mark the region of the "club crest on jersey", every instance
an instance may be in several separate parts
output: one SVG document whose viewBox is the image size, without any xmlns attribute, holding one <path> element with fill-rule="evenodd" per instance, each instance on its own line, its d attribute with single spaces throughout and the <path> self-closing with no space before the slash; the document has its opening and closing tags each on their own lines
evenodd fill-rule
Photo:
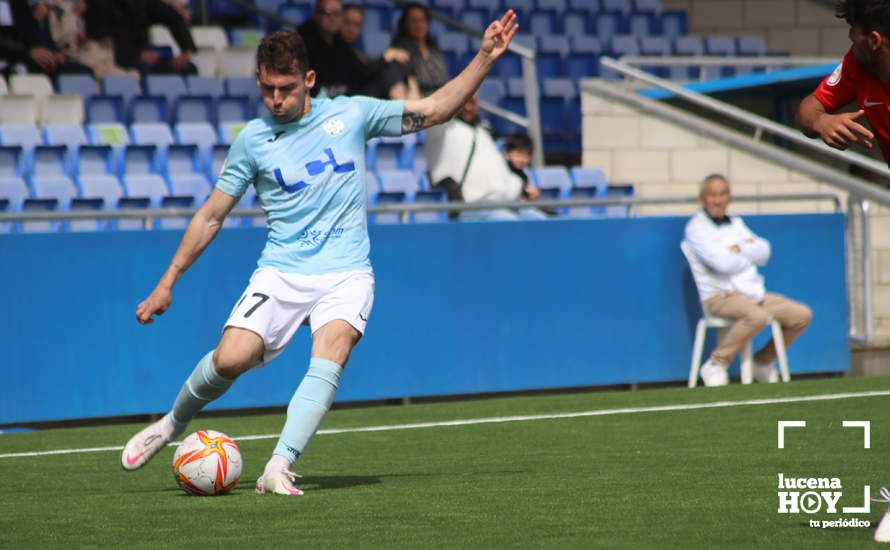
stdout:
<svg viewBox="0 0 890 550">
<path fill-rule="evenodd" d="M 843 63 L 840 63 L 831 74 L 827 80 L 826 84 L 830 86 L 836 86 L 840 81 L 843 67 Z"/>
<path fill-rule="evenodd" d="M 345 128 L 345 125 L 342 120 L 334 118 L 328 120 L 323 124 L 323 128 L 325 132 L 331 136 L 335 136 L 341 134 Z"/>
</svg>

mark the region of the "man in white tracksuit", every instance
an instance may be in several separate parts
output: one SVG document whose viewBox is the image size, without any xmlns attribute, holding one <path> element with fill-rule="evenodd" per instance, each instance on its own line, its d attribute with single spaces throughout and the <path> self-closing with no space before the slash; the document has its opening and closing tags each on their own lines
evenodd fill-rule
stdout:
<svg viewBox="0 0 890 550">
<path fill-rule="evenodd" d="M 691 218 L 685 229 L 685 243 L 699 262 L 690 262 L 703 306 L 710 314 L 736 320 L 700 371 L 705 386 L 718 386 L 728 384 L 727 368 L 735 355 L 774 318 L 781 324 L 786 345 L 790 345 L 808 326 L 812 318 L 812 312 L 807 306 L 777 294 L 766 292 L 763 279 L 756 267 L 765 265 L 770 257 L 771 250 L 769 242 L 753 234 L 739 216 L 730 217 L 725 214 L 731 198 L 728 181 L 722 175 L 714 174 L 703 179 L 700 195 L 703 210 Z M 774 382 L 779 379 L 774 364 L 777 356 L 774 344 L 772 340 L 754 354 L 754 377 L 759 382 Z"/>
</svg>

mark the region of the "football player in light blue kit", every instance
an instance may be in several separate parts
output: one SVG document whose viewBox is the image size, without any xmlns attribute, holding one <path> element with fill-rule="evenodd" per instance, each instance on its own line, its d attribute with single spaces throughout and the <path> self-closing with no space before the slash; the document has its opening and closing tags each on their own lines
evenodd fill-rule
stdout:
<svg viewBox="0 0 890 550">
<path fill-rule="evenodd" d="M 312 333 L 311 356 L 308 371 L 292 397 L 279 441 L 256 486 L 257 492 L 299 496 L 291 466 L 304 451 L 334 399 L 345 364 L 362 335 L 373 304 L 374 279 L 369 260 L 364 160 L 366 139 L 378 136 L 393 136 L 414 132 L 449 120 L 474 93 L 517 32 L 516 15 L 510 10 L 486 29 L 477 55 L 459 75 L 428 97 L 419 100 L 385 101 L 364 97 L 309 98 L 316 74 L 309 68 L 305 46 L 297 33 L 281 30 L 264 38 L 257 49 L 257 79 L 270 115 L 250 122 L 234 141 L 214 191 L 192 219 L 169 266 L 150 296 L 136 307 L 137 322 L 147 325 L 171 306 L 173 285 L 213 240 L 226 217 L 251 184 L 267 217 L 268 240 L 244 294 L 233 308 L 217 347 L 202 358 L 186 381 L 168 414 L 130 439 L 120 457 L 125 470 L 139 469 L 180 433 L 203 406 L 222 395 L 241 374 L 273 359 L 283 351 L 302 322 L 308 319 Z"/>
</svg>

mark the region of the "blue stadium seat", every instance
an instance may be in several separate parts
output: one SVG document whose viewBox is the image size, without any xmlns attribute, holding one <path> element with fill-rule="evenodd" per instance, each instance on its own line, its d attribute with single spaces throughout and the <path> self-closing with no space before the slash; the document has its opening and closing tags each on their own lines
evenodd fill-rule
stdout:
<svg viewBox="0 0 890 550">
<path fill-rule="evenodd" d="M 667 38 L 659 36 L 640 37 L 640 54 L 646 56 L 671 56 L 671 44 Z M 660 66 L 641 66 L 642 69 L 663 78 L 670 78 L 670 71 L 668 67 Z"/>
<path fill-rule="evenodd" d="M 179 196 L 190 196 L 194 198 L 196 207 L 204 203 L 211 192 L 212 188 L 204 175 L 196 173 L 171 173 L 169 180 L 172 195 Z"/>
<path fill-rule="evenodd" d="M 600 0 L 568 0 L 568 7 L 570 10 L 581 11 L 593 13 L 603 11 L 601 7 Z"/>
<path fill-rule="evenodd" d="M 661 0 L 633 0 L 633 11 L 636 13 L 645 13 L 657 15 L 661 14 L 663 10 Z"/>
<path fill-rule="evenodd" d="M 225 122 L 242 122 L 251 120 L 255 116 L 250 102 L 248 96 L 222 96 L 217 103 L 217 119 L 220 123 Z"/>
<path fill-rule="evenodd" d="M 704 55 L 704 47 L 701 38 L 696 36 L 680 36 L 675 38 L 673 48 L 675 55 L 680 56 L 700 56 Z M 670 75 L 672 79 L 679 80 L 686 80 L 699 78 L 700 68 L 695 66 L 674 66 L 670 68 Z"/>
<path fill-rule="evenodd" d="M 24 201 L 30 194 L 29 190 L 26 183 L 21 177 L 12 175 L 4 175 L 0 174 L 0 197 L 9 201 L 8 211 L 20 211 Z"/>
<path fill-rule="evenodd" d="M 507 96 L 514 98 L 525 98 L 525 83 L 524 79 L 517 77 L 506 79 L 507 87 Z"/>
<path fill-rule="evenodd" d="M 23 148 L 19 145 L 2 145 L 0 148 L 0 177 L 19 177 L 23 175 L 25 166 Z"/>
<path fill-rule="evenodd" d="M 602 11 L 607 12 L 614 12 L 626 15 L 630 13 L 632 10 L 631 0 L 600 0 L 600 6 Z"/>
<path fill-rule="evenodd" d="M 425 178 L 425 175 L 428 170 L 427 157 L 425 151 L 425 145 L 421 142 L 417 142 L 411 147 L 410 154 L 411 163 L 407 168 L 412 170 L 416 174 L 421 177 Z"/>
<path fill-rule="evenodd" d="M 567 128 L 566 111 L 566 102 L 564 98 L 560 97 L 545 97 L 540 97 L 540 114 L 542 129 L 546 143 L 545 150 L 553 150 L 562 149 L 561 145 L 565 140 L 565 133 Z"/>
<path fill-rule="evenodd" d="M 606 188 L 605 184 L 601 186 L 577 187 L 572 187 L 569 192 L 569 199 L 605 198 Z M 603 207 L 578 206 L 574 206 L 563 209 L 561 213 L 571 218 L 590 218 L 602 216 L 604 212 Z"/>
<path fill-rule="evenodd" d="M 482 83 L 478 91 L 479 99 L 490 103 L 497 104 L 507 93 L 504 81 L 497 77 L 489 76 Z"/>
<path fill-rule="evenodd" d="M 98 82 L 92 76 L 85 74 L 61 74 L 56 77 L 56 89 L 58 93 L 79 95 L 85 100 L 100 93 Z"/>
<path fill-rule="evenodd" d="M 374 172 L 368 170 L 365 177 L 366 187 L 366 197 L 368 204 L 375 204 L 377 195 L 380 191 L 379 184 L 379 180 Z"/>
<path fill-rule="evenodd" d="M 768 54 L 768 50 L 765 38 L 762 36 L 741 36 L 737 38 L 737 53 L 741 56 L 763 56 Z"/>
<path fill-rule="evenodd" d="M 124 147 L 122 161 L 120 167 L 120 175 L 152 174 L 159 173 L 158 152 L 157 146 L 153 145 L 140 145 L 132 144 Z"/>
<path fill-rule="evenodd" d="M 226 95 L 233 96 L 247 96 L 253 103 L 262 96 L 257 84 L 256 78 L 248 77 L 227 77 L 224 81 Z"/>
<path fill-rule="evenodd" d="M 31 197 L 24 200 L 22 208 L 23 212 L 34 212 L 55 211 L 58 207 L 58 200 L 54 198 L 35 198 Z M 56 221 L 31 221 L 27 222 L 22 222 L 20 226 L 21 231 L 26 232 L 52 232 L 57 231 L 61 228 L 61 224 Z"/>
<path fill-rule="evenodd" d="M 210 124 L 206 122 L 184 122 L 175 124 L 174 133 L 178 144 L 192 144 L 197 145 L 200 152 L 201 157 L 206 159 L 211 157 L 211 151 L 218 142 L 216 132 Z M 208 174 L 208 177 L 215 182 L 219 172 L 212 169 Z M 217 157 L 214 150 L 213 158 Z M 225 146 L 226 153 L 229 146 Z"/>
<path fill-rule="evenodd" d="M 540 79 L 556 77 L 563 74 L 563 61 L 568 55 L 570 50 L 569 41 L 567 37 L 561 35 L 557 36 L 543 36 L 539 38 L 538 54 L 536 58 L 537 77 Z"/>
<path fill-rule="evenodd" d="M 568 12 L 563 15 L 562 25 L 565 37 L 581 37 L 588 36 L 592 27 L 588 12 L 573 12 Z"/>
<path fill-rule="evenodd" d="M 86 100 L 85 105 L 85 121 L 89 123 L 124 122 L 124 101 L 122 96 L 118 95 L 97 95 Z"/>
<path fill-rule="evenodd" d="M 621 198 L 623 197 L 630 198 L 635 196 L 635 191 L 633 185 L 629 184 L 608 184 L 606 192 L 606 198 Z M 631 206 L 616 205 L 614 206 L 607 206 L 605 209 L 605 215 L 609 217 L 625 217 L 629 215 Z"/>
<path fill-rule="evenodd" d="M 131 76 L 106 76 L 101 78 L 101 90 L 103 95 L 117 95 L 123 98 L 124 103 L 129 104 L 132 98 L 143 94 L 139 79 Z"/>
<path fill-rule="evenodd" d="M 78 148 L 73 171 L 76 176 L 86 176 L 109 175 L 116 172 L 115 167 L 113 151 L 111 147 L 107 145 L 83 145 Z"/>
<path fill-rule="evenodd" d="M 607 185 L 607 180 L 604 172 L 598 168 L 589 168 L 576 166 L 570 169 L 570 174 L 573 188 L 583 188 L 598 187 Z"/>
<path fill-rule="evenodd" d="M 388 170 L 408 169 L 410 166 L 411 145 L 416 141 L 413 135 L 407 135 L 399 138 L 377 138 L 369 140 L 367 149 L 368 169 L 377 172 Z"/>
<path fill-rule="evenodd" d="M 603 43 L 608 43 L 614 35 L 622 34 L 626 32 L 623 16 L 619 13 L 605 12 L 594 14 L 592 22 L 592 27 L 596 37 L 600 39 Z"/>
<path fill-rule="evenodd" d="M 118 178 L 108 174 L 92 174 L 88 175 L 83 175 L 79 178 L 79 182 L 81 191 L 81 197 L 88 199 L 103 199 L 103 209 L 109 210 L 117 208 L 119 201 L 124 196 L 124 191 Z"/>
<path fill-rule="evenodd" d="M 169 145 L 161 161 L 161 172 L 171 179 L 176 175 L 192 175 L 200 172 L 202 179 L 206 180 L 206 176 L 203 170 L 203 163 L 201 155 L 197 145 L 191 144 L 186 145 L 180 144 Z"/>
<path fill-rule="evenodd" d="M 206 76 L 189 75 L 186 78 L 187 95 L 206 95 L 214 98 L 218 98 L 226 94 L 223 83 L 220 79 L 214 77 Z"/>
<path fill-rule="evenodd" d="M 101 220 L 96 218 L 94 219 L 85 219 L 71 220 L 67 222 L 67 230 L 72 232 L 91 231 L 101 231 L 110 225 L 110 220 Z M 104 199 L 100 198 L 92 198 L 74 197 L 70 205 L 70 211 L 100 211 L 106 209 Z"/>
<path fill-rule="evenodd" d="M 562 12 L 570 8 L 567 0 L 536 0 L 536 8 L 539 10 L 549 10 L 557 12 Z M 598 11 L 598 0 L 587 0 L 587 9 L 594 11 Z"/>
<path fill-rule="evenodd" d="M 365 18 L 364 23 L 364 28 L 370 30 L 375 31 L 392 32 L 394 27 L 392 25 L 392 15 L 389 9 L 382 5 L 367 5 L 364 9 Z"/>
<path fill-rule="evenodd" d="M 705 51 L 707 55 L 726 56 L 732 56 L 736 55 L 736 47 L 734 39 L 732 37 L 724 35 L 713 35 L 705 38 L 704 41 Z"/>
<path fill-rule="evenodd" d="M 658 20 L 655 15 L 648 13 L 632 13 L 627 20 L 627 25 L 628 33 L 641 38 L 651 36 L 657 34 L 657 26 Z"/>
<path fill-rule="evenodd" d="M 562 30 L 559 25 L 559 20 L 556 11 L 533 11 L 527 18 L 527 27 L 531 34 L 542 38 L 547 36 L 556 35 L 562 35 Z"/>
<path fill-rule="evenodd" d="M 83 145 L 87 145 L 89 141 L 84 130 L 83 126 L 74 124 L 46 124 L 43 129 L 44 142 L 48 145 L 66 145 L 70 151 L 76 151 L 77 147 Z"/>
<path fill-rule="evenodd" d="M 409 216 L 409 220 L 414 223 L 442 223 L 447 222 L 447 213 L 444 211 L 424 212 L 414 212 Z M 431 191 L 418 191 L 415 195 L 414 203 L 447 203 L 447 194 L 440 190 L 433 190 Z"/>
<path fill-rule="evenodd" d="M 34 148 L 28 162 L 28 173 L 33 177 L 49 177 L 66 176 L 70 173 L 68 154 L 68 147 L 65 145 L 39 145 Z"/>
<path fill-rule="evenodd" d="M 394 192 L 380 191 L 376 197 L 376 204 L 382 205 L 389 204 L 400 204 L 408 202 L 408 197 L 406 192 L 402 191 L 392 191 Z M 397 224 L 402 222 L 406 217 L 400 212 L 392 213 L 379 213 L 369 215 L 369 222 L 376 224 Z"/>
<path fill-rule="evenodd" d="M 65 211 L 69 209 L 72 199 L 77 196 L 77 190 L 73 182 L 69 177 L 61 175 L 33 177 L 31 184 L 34 199 L 49 199 L 55 201 L 55 207 L 49 209 Z M 24 231 L 55 231 L 63 228 L 64 224 L 54 221 L 43 222 L 36 221 L 34 222 L 24 222 L 22 227 Z M 36 209 L 44 209 L 49 204 L 39 205 L 35 204 Z"/>
<path fill-rule="evenodd" d="M 618 57 L 629 55 L 639 55 L 640 51 L 639 46 L 639 41 L 636 36 L 627 34 L 620 34 L 618 35 L 614 35 L 609 42 L 609 51 L 613 56 Z"/>
<path fill-rule="evenodd" d="M 214 125 L 217 121 L 215 104 L 211 96 L 180 96 L 174 105 L 174 110 L 172 119 L 176 122 L 209 122 Z"/>
<path fill-rule="evenodd" d="M 596 37 L 574 37 L 569 40 L 572 47 L 572 51 L 567 57 L 564 64 L 565 68 L 564 73 L 570 78 L 577 80 L 582 78 L 598 76 L 600 72 L 599 57 L 602 52 L 601 43 Z"/>
<path fill-rule="evenodd" d="M 155 145 L 160 149 L 164 149 L 175 142 L 169 126 L 165 123 L 155 122 L 145 122 L 143 123 L 135 123 L 130 126 L 131 142 L 138 145 Z"/>
<path fill-rule="evenodd" d="M 221 121 L 218 125 L 218 143 L 227 145 L 231 144 L 240 132 L 244 129 L 246 122 L 242 121 Z"/>
<path fill-rule="evenodd" d="M 456 55 L 458 59 L 462 58 L 469 50 L 469 41 L 467 35 L 457 32 L 446 32 L 438 36 L 438 45 L 440 49 L 446 52 L 452 52 Z"/>
<path fill-rule="evenodd" d="M 138 122 L 168 122 L 168 105 L 165 96 L 149 96 L 145 95 L 133 97 L 128 106 L 127 113 L 127 120 L 130 124 Z"/>
<path fill-rule="evenodd" d="M 382 56 L 385 50 L 389 47 L 391 40 L 391 36 L 389 32 L 379 31 L 375 31 L 368 29 L 362 33 L 360 38 L 362 42 L 362 49 L 366 54 L 372 58 L 378 58 Z"/>
<path fill-rule="evenodd" d="M 544 79 L 542 82 L 542 97 L 559 97 L 568 102 L 578 96 L 578 90 L 575 81 L 569 78 L 556 78 Z"/>
<path fill-rule="evenodd" d="M 558 190 L 556 194 L 559 197 L 567 197 L 572 185 L 571 178 L 568 170 L 562 166 L 545 166 L 532 170 L 535 184 L 540 190 L 554 189 Z"/>
<path fill-rule="evenodd" d="M 404 192 L 410 199 L 418 190 L 418 178 L 412 171 L 408 170 L 394 169 L 396 170 L 378 170 L 377 174 L 379 178 L 381 192 L 386 193 L 393 193 Z"/>
<path fill-rule="evenodd" d="M 180 96 L 188 95 L 188 89 L 185 81 L 183 77 L 178 75 L 160 74 L 148 74 L 145 78 L 145 94 L 151 96 L 162 96 L 166 98 L 168 105 L 172 106 Z"/>
<path fill-rule="evenodd" d="M 40 132 L 37 126 L 28 124 L 5 124 L 0 126 L 0 144 L 5 145 L 17 145 L 21 146 L 26 157 L 30 154 L 34 147 L 43 143 Z"/>
<path fill-rule="evenodd" d="M 687 16 L 685 11 L 666 11 L 661 14 L 659 22 L 660 35 L 670 38 L 675 38 L 687 35 Z"/>
<path fill-rule="evenodd" d="M 149 198 L 149 204 L 153 207 L 160 207 L 162 197 L 167 196 L 170 194 L 166 184 L 161 176 L 157 174 L 126 174 L 123 179 L 127 192 L 126 196 L 132 198 Z"/>
<path fill-rule="evenodd" d="M 223 165 L 227 157 L 229 147 L 228 145 L 216 144 L 218 145 L 213 145 L 208 154 L 209 160 L 207 163 L 207 175 L 212 184 L 215 184 L 218 178 Z"/>
</svg>

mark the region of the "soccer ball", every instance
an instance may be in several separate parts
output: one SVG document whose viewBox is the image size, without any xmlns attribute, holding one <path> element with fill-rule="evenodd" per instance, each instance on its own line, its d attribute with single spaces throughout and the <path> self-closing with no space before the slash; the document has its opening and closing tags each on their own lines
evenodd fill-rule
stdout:
<svg viewBox="0 0 890 550">
<path fill-rule="evenodd" d="M 242 471 L 242 457 L 239 449 L 234 440 L 221 432 L 210 430 L 201 430 L 190 435 L 184 439 L 175 453 L 172 466 L 175 479 L 181 489 L 190 495 L 207 496 L 224 494 L 230 491 L 239 481 Z"/>
</svg>

